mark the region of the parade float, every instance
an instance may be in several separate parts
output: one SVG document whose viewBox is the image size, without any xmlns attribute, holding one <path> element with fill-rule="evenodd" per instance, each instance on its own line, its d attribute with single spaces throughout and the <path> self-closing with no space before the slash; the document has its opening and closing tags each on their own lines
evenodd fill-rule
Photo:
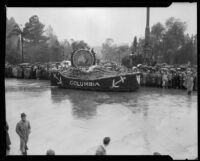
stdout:
<svg viewBox="0 0 200 161">
<path fill-rule="evenodd" d="M 128 72 L 128 70 L 124 68 L 126 67 L 117 66 L 116 64 L 110 63 L 96 64 L 96 59 L 95 54 L 93 50 L 80 49 L 75 51 L 71 54 L 71 66 L 69 66 L 56 70 L 52 71 L 50 77 L 50 81 L 52 86 L 57 86 L 61 88 L 74 89 L 86 90 L 101 91 L 136 91 L 139 87 L 139 82 L 138 78 L 140 75 L 140 73 L 132 72 Z"/>
</svg>

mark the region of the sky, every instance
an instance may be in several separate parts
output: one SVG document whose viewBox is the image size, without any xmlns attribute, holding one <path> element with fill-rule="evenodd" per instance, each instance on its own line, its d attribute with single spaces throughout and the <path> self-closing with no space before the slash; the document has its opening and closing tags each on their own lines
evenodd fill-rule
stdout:
<svg viewBox="0 0 200 161">
<path fill-rule="evenodd" d="M 146 7 L 119 7 L 121 8 L 113 7 L 112 8 L 106 7 L 76 7 L 71 8 L 69 7 L 49 8 L 11 7 L 7 7 L 7 17 L 9 18 L 14 17 L 15 21 L 23 26 L 28 22 L 30 17 L 34 15 L 38 15 L 40 22 L 44 24 L 46 28 L 51 25 L 55 34 L 57 35 L 59 41 L 63 41 L 65 39 L 69 40 L 73 38 L 75 40 L 83 40 L 91 46 L 100 46 L 104 43 L 107 38 L 112 38 L 116 44 L 131 44 L 133 40 L 134 36 L 140 37 L 144 37 L 145 33 L 146 19 Z M 170 6 L 165 8 L 161 7 L 154 7 L 150 8 L 150 27 L 158 22 L 164 24 L 166 20 L 170 17 L 174 17 L 179 19 L 182 21 L 187 23 L 187 28 L 185 33 L 192 35 L 197 34 L 197 3 L 180 2 L 178 3 L 174 3 Z"/>
</svg>

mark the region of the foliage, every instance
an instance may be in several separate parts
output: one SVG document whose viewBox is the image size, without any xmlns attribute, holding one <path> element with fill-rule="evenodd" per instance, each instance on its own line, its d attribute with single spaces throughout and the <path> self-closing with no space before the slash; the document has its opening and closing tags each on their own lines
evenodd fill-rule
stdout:
<svg viewBox="0 0 200 161">
<path fill-rule="evenodd" d="M 72 41 L 71 46 L 73 51 L 81 49 L 89 49 L 90 48 L 87 43 L 82 40 L 78 41 L 74 41 L 72 38 Z"/>
<path fill-rule="evenodd" d="M 6 28 L 6 53 L 5 60 L 10 63 L 15 64 L 19 63 L 21 59 L 20 52 L 20 43 L 19 39 L 18 34 L 15 30 L 17 25 L 17 23 L 16 23 L 14 18 L 12 17 L 9 19 L 7 19 Z"/>
<path fill-rule="evenodd" d="M 29 18 L 29 22 L 26 23 L 24 28 L 23 29 L 23 34 L 24 40 L 25 38 L 28 42 L 33 44 L 36 45 L 39 43 L 44 42 L 47 40 L 47 36 L 46 38 L 43 34 L 44 32 L 44 28 L 45 26 L 39 21 L 39 17 L 36 15 L 33 16 Z"/>
<path fill-rule="evenodd" d="M 14 18 L 7 19 L 6 30 L 6 61 L 13 64 L 20 63 L 22 59 L 22 45 L 23 43 L 24 58 L 25 62 L 37 62 L 60 61 L 64 59 L 70 60 L 71 54 L 74 50 L 83 49 L 90 49 L 89 45 L 83 40 L 76 41 L 72 39 L 69 41 L 66 39 L 60 42 L 59 41 L 51 26 L 48 26 L 45 31 L 45 25 L 40 22 L 38 17 L 39 16 L 35 15 L 30 17 L 24 28 L 20 29 L 19 25 L 16 23 Z M 159 22 L 153 25 L 151 28 L 150 38 L 154 57 L 157 62 L 164 62 L 170 64 L 183 64 L 188 63 L 189 60 L 191 64 L 197 64 L 197 35 L 191 36 L 185 33 L 187 27 L 186 23 L 180 20 L 173 17 L 168 18 L 164 25 Z M 135 36 L 132 43 L 130 47 L 125 44 L 119 45 L 115 44 L 113 39 L 111 38 L 106 39 L 101 48 L 102 58 L 105 61 L 113 61 L 119 64 L 122 64 L 130 68 L 135 65 L 143 63 L 144 47 L 145 40 L 142 37 L 138 38 Z"/>
<path fill-rule="evenodd" d="M 62 52 L 61 47 L 56 35 L 55 34 L 52 27 L 50 26 L 49 25 L 45 32 L 46 36 L 47 34 L 48 40 L 46 42 L 47 46 L 47 50 L 48 54 L 47 55 L 48 61 L 52 62 L 57 61 L 62 61 L 60 60 L 64 59 L 63 50 Z"/>
<path fill-rule="evenodd" d="M 37 62 L 48 62 L 49 60 L 49 56 L 47 50 L 48 52 L 48 47 L 45 43 L 41 43 L 43 44 L 32 46 L 34 45 L 30 45 L 25 48 L 24 49 L 24 58 L 25 62 L 32 62 L 30 63 Z"/>
<path fill-rule="evenodd" d="M 165 33 L 165 29 L 163 25 L 160 23 L 156 23 L 158 24 L 153 25 L 151 31 L 151 42 L 153 53 L 154 59 L 157 59 L 155 60 L 160 59 L 158 58 L 162 55 L 163 49 L 163 38 Z"/>
<path fill-rule="evenodd" d="M 106 61 L 112 61 L 112 58 L 115 51 L 114 50 L 114 44 L 113 46 L 114 40 L 110 38 L 107 38 L 105 42 L 105 43 L 102 44 L 102 50 L 101 51 L 103 55 L 103 59 Z"/>
<path fill-rule="evenodd" d="M 68 60 L 72 59 L 71 58 L 71 54 L 73 51 L 73 50 L 71 45 L 67 39 L 64 40 L 64 41 L 60 43 L 64 58 Z"/>
<path fill-rule="evenodd" d="M 134 40 L 131 46 L 131 52 L 132 54 L 136 54 L 136 53 L 138 49 L 137 50 L 138 46 L 137 37 L 135 35 Z"/>
<path fill-rule="evenodd" d="M 114 44 L 114 40 L 109 38 L 107 39 L 106 39 L 105 43 L 102 44 L 102 52 L 104 61 L 108 61 L 115 62 L 119 64 L 123 63 L 122 62 L 123 57 L 124 57 L 131 54 L 131 51 L 128 45 L 124 44 L 122 45 L 118 45 Z"/>
<path fill-rule="evenodd" d="M 181 21 L 180 20 L 173 17 L 170 17 L 170 18 L 166 20 L 165 25 L 158 23 L 152 26 L 151 31 L 151 39 L 153 51 L 156 60 L 157 60 L 161 57 L 163 62 L 165 62 L 169 64 L 183 64 L 188 62 L 189 61 L 193 64 L 195 63 L 196 57 L 195 41 L 193 37 L 185 34 L 185 31 L 187 27 L 186 23 Z"/>
</svg>

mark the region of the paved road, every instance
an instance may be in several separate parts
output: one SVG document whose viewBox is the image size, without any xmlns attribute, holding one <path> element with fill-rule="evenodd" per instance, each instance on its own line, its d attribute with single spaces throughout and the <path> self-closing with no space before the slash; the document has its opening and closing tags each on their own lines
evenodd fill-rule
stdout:
<svg viewBox="0 0 200 161">
<path fill-rule="evenodd" d="M 28 155 L 44 155 L 49 148 L 54 149 L 57 155 L 67 155 L 94 154 L 96 148 L 101 142 L 104 136 L 111 136 L 111 143 L 106 152 L 111 155 L 150 155 L 157 151 L 162 154 L 169 154 L 174 159 L 192 159 L 197 157 L 197 92 L 193 93 L 192 96 L 188 96 L 184 90 L 165 89 L 155 88 L 140 88 L 139 91 L 130 93 L 97 92 L 61 89 L 50 86 L 48 81 L 34 80 L 5 79 L 6 99 L 6 118 L 10 128 L 9 132 L 12 144 L 11 148 L 10 155 L 19 155 L 19 139 L 15 131 L 16 124 L 20 119 L 20 113 L 25 112 L 27 115 L 27 119 L 31 122 L 32 131 L 30 135 Z"/>
</svg>

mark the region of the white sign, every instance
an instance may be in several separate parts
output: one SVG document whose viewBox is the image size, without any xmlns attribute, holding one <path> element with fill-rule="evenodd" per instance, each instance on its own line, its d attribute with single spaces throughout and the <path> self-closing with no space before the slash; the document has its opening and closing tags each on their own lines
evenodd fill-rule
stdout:
<svg viewBox="0 0 200 161">
<path fill-rule="evenodd" d="M 99 86 L 101 85 L 97 82 L 87 82 L 75 81 L 71 80 L 70 83 L 70 85 L 75 86 L 83 86 L 81 87 L 86 86 L 94 87 Z"/>
</svg>

